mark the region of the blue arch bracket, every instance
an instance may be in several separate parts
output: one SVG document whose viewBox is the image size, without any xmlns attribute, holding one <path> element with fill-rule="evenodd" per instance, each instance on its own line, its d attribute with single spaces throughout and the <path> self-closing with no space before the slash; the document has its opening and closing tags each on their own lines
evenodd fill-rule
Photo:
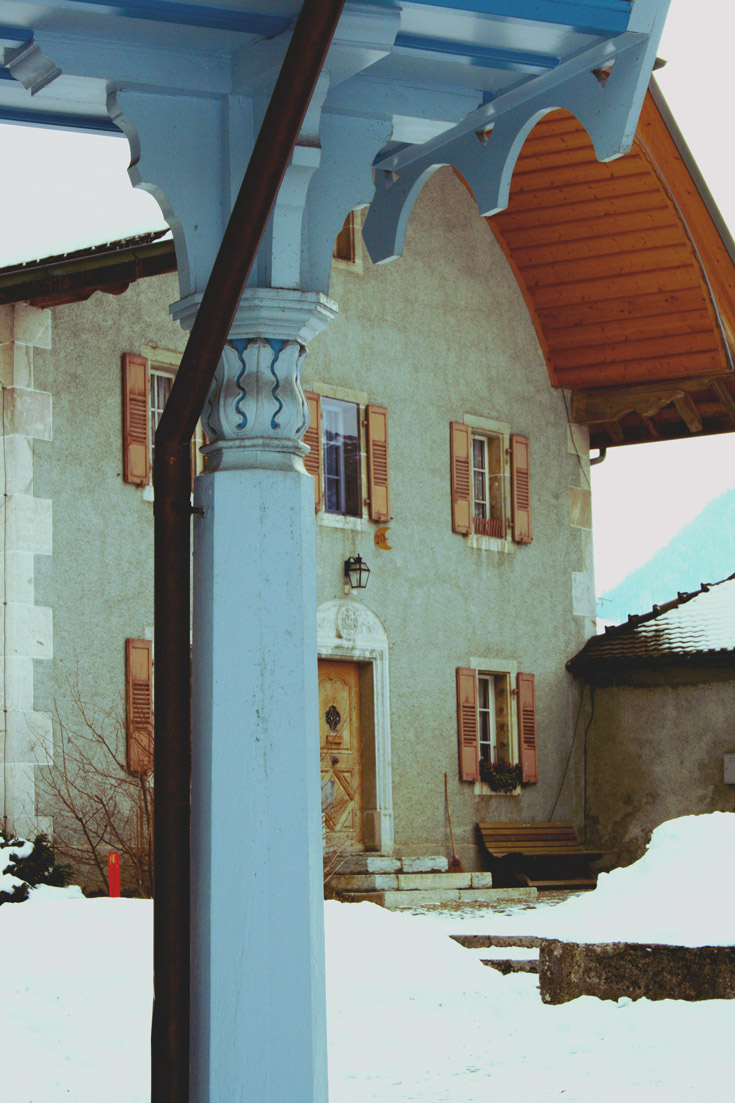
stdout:
<svg viewBox="0 0 735 1103">
<path fill-rule="evenodd" d="M 524 142 L 534 125 L 548 112 L 563 108 L 578 118 L 589 134 L 599 161 L 611 160 L 630 150 L 655 59 L 669 0 L 636 0 L 630 24 L 641 27 L 587 49 L 550 71 L 509 91 L 470 113 L 460 124 L 421 146 L 410 146 L 377 162 L 375 168 L 376 192 L 363 228 L 363 238 L 374 264 L 388 261 L 402 253 L 410 211 L 424 183 L 441 165 L 451 165 L 461 173 L 473 193 L 480 213 L 487 217 L 507 207 L 512 173 Z"/>
</svg>

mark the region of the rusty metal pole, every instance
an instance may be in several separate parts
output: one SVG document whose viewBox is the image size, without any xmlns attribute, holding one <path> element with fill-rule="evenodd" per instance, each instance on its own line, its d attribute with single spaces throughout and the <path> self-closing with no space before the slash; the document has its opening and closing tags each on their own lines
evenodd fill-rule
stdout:
<svg viewBox="0 0 735 1103">
<path fill-rule="evenodd" d="M 304 0 L 294 31 L 177 374 L 156 434 L 154 473 L 155 499 L 155 632 L 154 1005 L 152 1029 L 152 1103 L 189 1103 L 189 988 L 190 888 L 189 855 L 191 687 L 190 682 L 190 442 L 314 89 L 342 11 L 344 0 Z"/>
</svg>

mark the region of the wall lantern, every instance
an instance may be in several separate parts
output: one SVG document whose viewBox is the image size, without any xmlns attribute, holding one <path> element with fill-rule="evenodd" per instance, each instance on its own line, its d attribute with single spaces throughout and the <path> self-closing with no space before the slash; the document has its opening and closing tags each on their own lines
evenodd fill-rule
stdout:
<svg viewBox="0 0 735 1103">
<path fill-rule="evenodd" d="M 370 569 L 359 554 L 346 559 L 344 565 L 344 574 L 352 589 L 365 589 L 367 585 L 370 572 Z"/>
</svg>

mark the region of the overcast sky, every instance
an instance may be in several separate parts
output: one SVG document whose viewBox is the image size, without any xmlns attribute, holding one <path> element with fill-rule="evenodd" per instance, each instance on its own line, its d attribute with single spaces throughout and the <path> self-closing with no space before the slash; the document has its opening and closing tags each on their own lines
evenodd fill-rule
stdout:
<svg viewBox="0 0 735 1103">
<path fill-rule="evenodd" d="M 82 135 L 0 124 L 3 171 L 0 187 L 0 266 L 53 254 L 165 226 L 156 202 L 146 193 L 132 189 L 127 178 L 128 144 L 124 138 Z M 715 496 L 735 484 L 735 434 L 720 437 L 610 450 L 604 463 L 593 470 L 597 591 L 607 589 L 648 558 Z M 673 0 L 659 54 L 669 62 L 656 78 L 730 228 L 735 228 L 734 156 L 731 138 L 732 70 L 731 49 L 735 27 L 735 11 L 723 0 Z"/>
</svg>

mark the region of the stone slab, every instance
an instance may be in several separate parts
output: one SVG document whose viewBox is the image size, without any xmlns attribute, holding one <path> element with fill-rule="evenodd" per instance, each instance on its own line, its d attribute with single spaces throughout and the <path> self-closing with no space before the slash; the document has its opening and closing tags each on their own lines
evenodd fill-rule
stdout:
<svg viewBox="0 0 735 1103">
<path fill-rule="evenodd" d="M 360 892 L 377 890 L 396 889 L 398 885 L 397 876 L 393 874 L 370 873 L 358 874 L 347 874 L 337 873 L 332 879 L 332 883 L 337 892 L 354 891 Z"/>
<path fill-rule="evenodd" d="M 467 873 L 403 873 L 397 875 L 398 888 L 405 891 L 425 890 L 434 889 L 438 890 L 449 889 L 469 889 L 471 885 L 471 875 Z"/>
<path fill-rule="evenodd" d="M 473 872 L 471 875 L 471 887 L 476 889 L 489 888 L 493 887 L 492 873 L 488 872 Z"/>
<path fill-rule="evenodd" d="M 388 874 L 397 872 L 401 866 L 400 860 L 391 857 L 359 853 L 347 855 L 339 868 L 339 874 L 354 874 L 373 873 Z"/>
<path fill-rule="evenodd" d="M 414 857 L 408 856 L 402 858 L 402 869 L 405 874 L 420 873 L 444 873 L 448 871 L 448 859 L 444 856 L 432 856 Z"/>
<path fill-rule="evenodd" d="M 508 888 L 464 889 L 459 891 L 459 899 L 466 903 L 494 903 L 504 901 L 533 900 L 537 899 L 537 889 L 530 887 L 510 887 Z"/>
<path fill-rule="evenodd" d="M 556 940 L 543 940 L 540 949 L 540 989 L 543 1003 L 562 1004 L 583 995 L 616 1001 L 621 998 L 658 1000 L 671 999 L 694 1001 L 713 999 L 735 999 L 735 946 L 719 946 L 689 947 L 621 942 L 592 944 L 567 943 Z"/>
<path fill-rule="evenodd" d="M 539 974 L 539 962 L 535 960 L 509 959 L 482 959 L 482 964 L 498 971 L 505 975 L 512 973 L 521 973 L 519 972 Z"/>
<path fill-rule="evenodd" d="M 456 934 L 449 937 L 466 948 L 512 947 L 517 948 L 540 948 L 542 939 L 536 936 L 524 935 L 478 935 Z"/>
</svg>

